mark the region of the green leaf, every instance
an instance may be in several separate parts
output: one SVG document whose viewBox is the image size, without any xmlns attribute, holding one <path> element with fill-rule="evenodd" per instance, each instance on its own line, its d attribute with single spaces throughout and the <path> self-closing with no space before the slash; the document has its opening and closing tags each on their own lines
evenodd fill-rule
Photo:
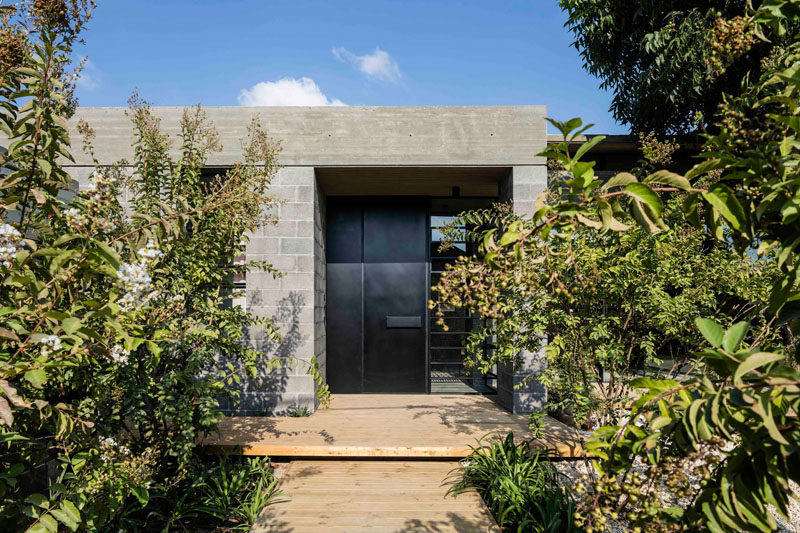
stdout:
<svg viewBox="0 0 800 533">
<path fill-rule="evenodd" d="M 707 517 L 706 527 L 713 533 L 722 533 L 725 531 L 719 523 L 715 515 L 715 507 L 712 507 L 709 502 L 704 502 L 702 505 L 703 514 Z"/>
<path fill-rule="evenodd" d="M 506 246 L 512 243 L 512 242 L 516 242 L 520 238 L 520 234 L 516 232 L 512 231 L 507 231 L 501 236 L 499 243 L 500 246 Z"/>
<path fill-rule="evenodd" d="M 704 402 L 701 398 L 692 402 L 685 416 L 688 420 L 689 423 L 690 433 L 695 439 L 698 435 L 697 421 L 700 408 L 701 408 Z"/>
<path fill-rule="evenodd" d="M 73 519 L 70 513 L 65 512 L 62 507 L 55 509 L 53 509 L 49 512 L 54 516 L 71 531 L 75 531 L 78 529 L 79 523 Z"/>
<path fill-rule="evenodd" d="M 41 388 L 46 383 L 47 379 L 47 375 L 45 369 L 36 369 L 25 372 L 24 377 L 32 385 L 37 388 Z"/>
<path fill-rule="evenodd" d="M 681 205 L 682 210 L 687 221 L 695 227 L 702 230 L 698 209 L 699 197 L 699 193 L 691 193 L 684 198 Z"/>
<path fill-rule="evenodd" d="M 60 515 L 62 516 L 57 515 L 57 518 L 68 527 L 72 531 L 76 531 L 81 523 L 81 513 L 73 503 L 68 500 L 64 500 L 59 507 Z"/>
<path fill-rule="evenodd" d="M 48 161 L 44 159 L 36 159 L 37 163 L 42 170 L 46 178 L 49 178 L 52 172 L 52 164 Z"/>
<path fill-rule="evenodd" d="M 792 446 L 783 436 L 776 425 L 772 410 L 772 403 L 769 392 L 763 392 L 759 397 L 759 402 L 754 406 L 753 411 L 761 414 L 761 419 L 771 438 L 776 441 L 787 446 Z"/>
<path fill-rule="evenodd" d="M 685 178 L 688 180 L 691 180 L 712 170 L 723 167 L 725 163 L 722 163 L 721 159 L 716 158 L 714 159 L 708 159 L 696 165 L 685 174 Z"/>
<path fill-rule="evenodd" d="M 56 533 L 58 529 L 58 524 L 54 518 L 48 514 L 46 514 L 39 517 L 39 521 L 30 528 L 29 527 L 28 532 L 33 533 Z"/>
<path fill-rule="evenodd" d="M 29 67 L 21 66 L 15 69 L 16 72 L 23 75 L 35 77 L 41 79 L 42 75 L 39 71 Z"/>
<path fill-rule="evenodd" d="M 29 440 L 28 438 L 18 433 L 12 432 L 5 433 L 0 433 L 0 443 L 4 443 L 14 441 L 25 440 Z"/>
<path fill-rule="evenodd" d="M 154 342 L 150 341 L 146 341 L 145 345 L 150 352 L 151 353 L 156 356 L 160 355 L 161 351 L 162 351 L 158 344 Z"/>
<path fill-rule="evenodd" d="M 573 157 L 573 161 L 577 161 L 587 152 L 597 144 L 607 137 L 603 135 L 597 135 L 582 144 L 578 149 Z"/>
<path fill-rule="evenodd" d="M 657 216 L 660 216 L 663 210 L 663 203 L 659 197 L 649 186 L 639 183 L 630 183 L 626 185 L 624 190 L 626 194 L 648 206 Z"/>
<path fill-rule="evenodd" d="M 750 328 L 750 323 L 747 321 L 741 321 L 730 327 L 724 334 L 722 342 L 722 347 L 728 352 L 735 352 Z"/>
<path fill-rule="evenodd" d="M 576 217 L 579 222 L 584 225 L 596 229 L 601 229 L 603 226 L 602 222 L 591 219 L 585 216 L 580 213 L 576 213 Z"/>
<path fill-rule="evenodd" d="M 637 183 L 638 181 L 634 175 L 630 173 L 626 172 L 622 172 L 617 174 L 611 178 L 604 184 L 603 189 L 607 190 L 614 187 L 623 187 L 631 183 Z"/>
<path fill-rule="evenodd" d="M 747 225 L 747 219 L 743 208 L 736 197 L 732 189 L 723 183 L 716 183 L 707 192 L 703 194 L 703 198 L 719 212 L 732 228 L 738 231 L 746 230 Z"/>
<path fill-rule="evenodd" d="M 665 170 L 660 170 L 650 175 L 644 179 L 644 183 L 656 183 L 666 185 L 687 191 L 691 189 L 691 185 L 688 179 L 678 174 Z"/>
<path fill-rule="evenodd" d="M 639 225 L 647 229 L 649 233 L 654 234 L 660 231 L 658 224 L 651 218 L 645 208 L 644 204 L 634 199 L 630 204 L 632 215 Z"/>
<path fill-rule="evenodd" d="M 25 500 L 26 503 L 29 503 L 34 505 L 45 509 L 49 507 L 49 500 L 43 495 L 39 493 L 33 493 L 28 496 Z"/>
<path fill-rule="evenodd" d="M 80 237 L 80 235 L 74 234 L 63 234 L 53 242 L 53 246 L 56 247 L 60 246 L 65 243 Z"/>
<path fill-rule="evenodd" d="M 608 229 L 615 231 L 625 231 L 631 228 L 630 226 L 620 221 L 614 217 L 613 206 L 608 201 L 603 198 L 597 198 L 596 202 L 598 206 L 598 211 L 602 220 L 602 228 L 604 231 Z"/>
<path fill-rule="evenodd" d="M 737 368 L 733 377 L 735 383 L 740 383 L 743 376 L 749 372 L 767 364 L 784 359 L 785 356 L 779 354 L 764 352 L 758 352 L 747 357 Z"/>
<path fill-rule="evenodd" d="M 695 321 L 695 325 L 706 340 L 713 346 L 719 348 L 722 344 L 724 333 L 722 326 L 712 319 L 704 318 L 697 318 Z"/>
<path fill-rule="evenodd" d="M 143 508 L 146 506 L 149 500 L 149 493 L 145 487 L 140 487 L 135 485 L 130 488 L 139 501 Z"/>
<path fill-rule="evenodd" d="M 74 470 L 80 470 L 86 463 L 88 457 L 88 453 L 84 452 L 79 452 L 71 457 L 70 461 Z"/>
<path fill-rule="evenodd" d="M 2 327 L 0 327 L 0 337 L 5 338 L 7 338 L 17 342 L 20 342 L 20 340 L 16 333 L 6 328 Z"/>
<path fill-rule="evenodd" d="M 783 204 L 780 210 L 782 217 L 782 223 L 786 225 L 791 223 L 795 221 L 800 215 L 800 201 L 796 198 L 791 198 Z"/>
<path fill-rule="evenodd" d="M 630 381 L 630 387 L 635 388 L 644 388 L 661 392 L 665 392 L 680 385 L 677 381 L 668 379 L 658 380 L 648 377 L 638 377 Z"/>
<path fill-rule="evenodd" d="M 70 317 L 62 321 L 61 325 L 64 330 L 67 334 L 72 334 L 79 330 L 82 326 L 82 323 L 80 319 L 74 317 Z"/>
<path fill-rule="evenodd" d="M 92 241 L 96 246 L 95 250 L 98 254 L 98 255 L 112 267 L 116 270 L 119 269 L 120 264 L 120 260 L 118 255 L 116 251 L 112 248 L 106 244 L 98 241 Z"/>
</svg>

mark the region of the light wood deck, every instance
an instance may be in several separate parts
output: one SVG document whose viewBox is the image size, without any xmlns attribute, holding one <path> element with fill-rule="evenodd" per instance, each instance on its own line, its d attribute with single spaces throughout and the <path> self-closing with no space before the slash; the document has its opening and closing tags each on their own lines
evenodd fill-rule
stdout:
<svg viewBox="0 0 800 533">
<path fill-rule="evenodd" d="M 476 395 L 333 395 L 329 408 L 322 408 L 309 417 L 232 417 L 221 421 L 219 434 L 208 438 L 205 443 L 216 450 L 237 451 L 246 455 L 266 455 L 271 457 L 340 458 L 374 457 L 411 458 L 463 458 L 470 454 L 470 445 L 476 445 L 477 440 L 493 432 L 504 437 L 511 430 L 519 440 L 531 437 L 527 416 L 514 415 L 502 409 L 487 397 Z M 573 457 L 582 455 L 581 437 L 576 431 L 548 417 L 546 435 L 535 444 L 542 449 L 552 449 L 562 456 Z"/>
<path fill-rule="evenodd" d="M 444 497 L 448 487 L 444 482 L 450 471 L 458 465 L 454 462 L 356 461 L 293 461 L 279 483 L 279 489 L 283 494 L 281 501 L 267 507 L 254 526 L 250 533 L 267 533 L 353 532 L 362 531 L 376 532 L 461 533 L 501 533 L 479 495 L 473 491 L 456 497 Z"/>
</svg>

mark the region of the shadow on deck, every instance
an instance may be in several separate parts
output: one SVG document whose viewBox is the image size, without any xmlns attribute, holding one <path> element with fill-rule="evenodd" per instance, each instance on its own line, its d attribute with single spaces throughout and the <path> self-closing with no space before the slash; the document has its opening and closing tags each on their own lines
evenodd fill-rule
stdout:
<svg viewBox="0 0 800 533">
<path fill-rule="evenodd" d="M 519 440 L 531 438 L 527 416 L 510 414 L 485 396 L 377 394 L 333 395 L 329 407 L 321 409 L 309 417 L 230 417 L 220 422 L 219 433 L 206 439 L 205 444 L 215 450 L 237 452 L 247 455 L 266 455 L 271 457 L 338 458 L 425 458 L 456 459 L 466 457 L 478 440 L 491 433 L 504 437 L 511 430 Z M 534 443 L 541 449 L 548 449 L 563 457 L 577 457 L 583 454 L 582 439 L 577 431 L 547 416 L 545 436 Z"/>
</svg>

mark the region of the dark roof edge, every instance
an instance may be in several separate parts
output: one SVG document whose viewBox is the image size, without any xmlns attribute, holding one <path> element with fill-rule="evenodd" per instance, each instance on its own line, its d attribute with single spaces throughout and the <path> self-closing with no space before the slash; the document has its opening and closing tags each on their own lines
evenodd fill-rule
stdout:
<svg viewBox="0 0 800 533">
<path fill-rule="evenodd" d="M 638 152 L 639 148 L 638 136 L 634 135 L 606 135 L 605 138 L 592 149 L 593 152 Z M 686 135 L 684 136 L 674 137 L 680 146 L 679 152 L 697 152 L 701 148 L 703 143 L 694 135 Z M 580 135 L 570 142 L 570 148 L 575 149 L 587 141 L 600 135 Z M 563 141 L 563 136 L 560 134 L 547 134 L 547 144 L 556 144 Z"/>
</svg>

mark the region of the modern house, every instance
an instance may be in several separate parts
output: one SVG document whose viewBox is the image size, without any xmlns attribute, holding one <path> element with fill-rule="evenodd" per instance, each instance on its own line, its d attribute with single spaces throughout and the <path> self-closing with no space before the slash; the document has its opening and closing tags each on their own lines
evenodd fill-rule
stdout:
<svg viewBox="0 0 800 533">
<path fill-rule="evenodd" d="M 539 353 L 522 353 L 523 367 L 516 376 L 511 368 L 501 368 L 486 376 L 463 369 L 463 339 L 480 321 L 461 309 L 447 312 L 448 332 L 437 326 L 426 305 L 439 274 L 455 255 L 468 252 L 469 243 L 456 243 L 457 250 L 439 251 L 440 227 L 461 211 L 511 200 L 518 213 L 531 214 L 535 200 L 547 187 L 546 160 L 536 156 L 547 144 L 545 106 L 521 107 L 216 107 L 204 108 L 220 133 L 223 152 L 212 154 L 209 164 L 213 172 L 241 160 L 241 143 L 248 123 L 256 114 L 273 139 L 282 140 L 281 168 L 271 190 L 285 202 L 278 208 L 278 224 L 260 229 L 249 239 L 247 257 L 269 261 L 286 274 L 280 280 L 259 271 L 248 275 L 245 282 L 247 310 L 275 318 L 285 338 L 276 346 L 259 331 L 248 331 L 249 342 L 268 353 L 307 361 L 315 356 L 333 393 L 494 393 L 498 402 L 512 412 L 526 413 L 546 403 L 546 390 L 534 380 L 515 390 L 523 374 L 540 371 L 544 361 Z M 263 375 L 244 385 L 241 409 L 246 413 L 284 410 L 291 406 L 316 408 L 315 384 L 301 363 L 288 369 Z M 132 158 L 132 128 L 123 108 L 80 108 L 70 124 L 84 118 L 96 131 L 96 155 L 102 164 Z M 182 108 L 153 108 L 166 132 L 177 135 Z M 88 157 L 76 153 L 76 165 L 66 168 L 79 183 L 85 183 L 93 168 Z"/>
</svg>

